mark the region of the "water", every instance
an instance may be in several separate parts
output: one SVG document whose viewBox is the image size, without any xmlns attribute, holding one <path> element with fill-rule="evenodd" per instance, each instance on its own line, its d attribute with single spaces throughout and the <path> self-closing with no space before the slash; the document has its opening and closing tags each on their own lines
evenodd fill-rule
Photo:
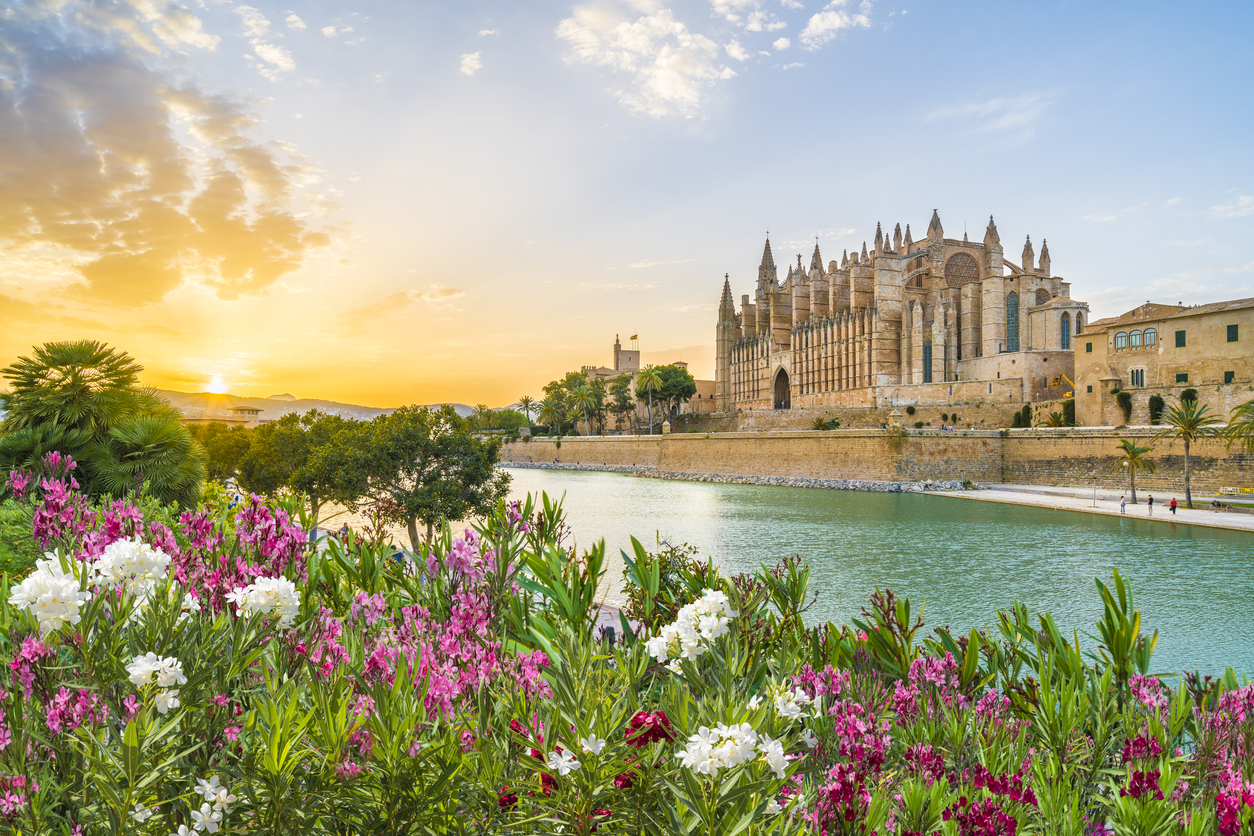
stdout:
<svg viewBox="0 0 1254 836">
<path fill-rule="evenodd" d="M 669 481 L 609 473 L 511 469 L 513 497 L 545 491 L 555 498 L 565 493 L 564 509 L 577 542 L 584 547 L 603 537 L 610 553 L 610 601 L 621 588 L 621 549 L 630 550 L 630 535 L 652 548 L 660 537 L 674 544 L 690 543 L 728 572 L 749 571 L 799 553 L 812 567 L 811 590 L 819 596 L 810 618 L 845 623 L 856 616 L 875 588 L 889 588 L 918 605 L 926 600 L 925 619 L 928 625 L 949 624 L 955 631 L 995 624 L 995 611 L 1020 600 L 1034 612 L 1050 611 L 1062 631 L 1092 632 L 1102 610 L 1094 579 L 1110 580 L 1113 567 L 1129 578 L 1145 631 L 1161 631 L 1153 665 L 1156 671 L 1220 673 L 1226 665 L 1254 675 L 1254 629 L 1248 615 L 1254 600 L 1254 537 L 1244 533 L 1009 505 L 932 496 Z"/>
</svg>

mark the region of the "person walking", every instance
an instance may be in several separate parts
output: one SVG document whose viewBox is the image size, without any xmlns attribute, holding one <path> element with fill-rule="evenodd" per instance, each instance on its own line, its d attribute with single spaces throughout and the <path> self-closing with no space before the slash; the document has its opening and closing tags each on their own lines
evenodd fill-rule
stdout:
<svg viewBox="0 0 1254 836">
<path fill-rule="evenodd" d="M 1177 501 L 1174 496 L 1171 500 L 1169 505 L 1171 513 L 1174 515 L 1176 514 L 1177 505 Z"/>
<path fill-rule="evenodd" d="M 1121 514 L 1126 513 L 1126 497 L 1121 495 L 1120 502 L 1120 506 Z"/>
<path fill-rule="evenodd" d="M 1148 516 L 1152 516 L 1153 512 L 1154 500 L 1152 495 L 1148 495 Z"/>
</svg>

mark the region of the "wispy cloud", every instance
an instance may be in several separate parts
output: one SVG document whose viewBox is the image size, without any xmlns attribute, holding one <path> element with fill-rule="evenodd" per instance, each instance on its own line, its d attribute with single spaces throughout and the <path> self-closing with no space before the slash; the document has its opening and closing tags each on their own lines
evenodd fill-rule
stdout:
<svg viewBox="0 0 1254 836">
<path fill-rule="evenodd" d="M 775 50 L 780 51 L 788 49 L 790 47 L 791 43 L 790 39 L 786 37 L 781 37 L 774 41 L 772 45 Z"/>
<path fill-rule="evenodd" d="M 1211 207 L 1207 214 L 1214 219 L 1228 219 L 1245 217 L 1254 212 L 1254 196 L 1248 195 L 1241 195 L 1231 201 Z"/>
<path fill-rule="evenodd" d="M 1052 99 L 1041 93 L 1028 93 L 1012 97 L 1002 97 L 947 106 L 933 111 L 926 116 L 925 121 L 955 120 L 967 126 L 971 132 L 1019 132 L 1025 137 L 1031 137 L 1036 125 L 1046 108 L 1052 103 Z"/>
<path fill-rule="evenodd" d="M 240 18 L 245 30 L 244 35 L 253 47 L 254 55 L 245 57 L 247 62 L 264 77 L 275 82 L 281 74 L 293 71 L 296 65 L 289 51 L 285 48 L 270 41 L 271 22 L 259 9 L 246 5 L 238 5 L 233 10 Z M 292 25 L 289 17 L 288 24 Z"/>
<path fill-rule="evenodd" d="M 288 27 L 294 30 L 303 30 L 307 28 L 303 20 L 295 13 L 290 13 L 285 21 Z"/>
<path fill-rule="evenodd" d="M 682 259 L 660 260 L 651 260 L 633 263 L 628 266 L 634 269 L 639 269 L 648 268 L 665 265 L 690 263 L 696 260 L 693 258 L 686 258 Z"/>
<path fill-rule="evenodd" d="M 566 57 L 568 63 L 609 69 L 626 82 L 614 91 L 620 102 L 632 110 L 659 117 L 675 114 L 693 116 L 718 84 L 737 75 L 731 68 L 719 62 L 720 47 L 714 40 L 692 31 L 667 8 L 640 14 L 637 6 L 608 0 L 594 0 L 575 6 L 570 17 L 561 21 L 555 35 L 568 44 L 570 51 Z"/>
<path fill-rule="evenodd" d="M 478 36 L 487 36 L 494 35 L 498 34 L 496 29 L 483 29 L 478 32 Z"/>
<path fill-rule="evenodd" d="M 800 37 L 801 42 L 806 49 L 812 50 L 817 49 L 837 37 L 844 29 L 867 28 L 871 26 L 870 14 L 872 7 L 872 0 L 862 0 L 856 12 L 847 11 L 849 0 L 832 0 L 819 12 L 810 18 Z"/>
<path fill-rule="evenodd" d="M 466 53 L 461 56 L 461 60 L 459 72 L 472 77 L 478 70 L 482 68 L 481 53 L 478 51 L 473 53 Z"/>
<path fill-rule="evenodd" d="M 1143 202 L 1136 205 L 1113 211 L 1096 211 L 1083 216 L 1082 219 L 1094 222 L 1103 223 L 1107 223 L 1116 221 L 1130 214 L 1136 213 L 1148 207 L 1149 202 Z"/>
<path fill-rule="evenodd" d="M 729 57 L 744 62 L 751 56 L 743 47 L 738 40 L 733 39 L 728 43 L 723 45 Z"/>
<path fill-rule="evenodd" d="M 762 0 L 711 0 L 712 11 L 716 16 L 749 32 L 775 31 L 786 27 L 788 23 L 779 19 L 772 13 L 762 8 Z M 786 0 L 782 4 L 785 8 L 794 9 L 802 7 L 793 0 Z"/>
<path fill-rule="evenodd" d="M 364 305 L 341 312 L 336 318 L 341 331 L 347 333 L 359 333 L 377 327 L 379 323 L 394 315 L 411 311 L 419 306 L 446 304 L 465 294 L 461 289 L 444 287 L 438 284 L 434 284 L 425 290 L 407 289 L 386 296 Z"/>
</svg>

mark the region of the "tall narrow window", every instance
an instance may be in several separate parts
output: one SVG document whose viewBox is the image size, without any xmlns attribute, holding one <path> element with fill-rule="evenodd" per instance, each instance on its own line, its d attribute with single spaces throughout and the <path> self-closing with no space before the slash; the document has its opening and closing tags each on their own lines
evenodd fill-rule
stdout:
<svg viewBox="0 0 1254 836">
<path fill-rule="evenodd" d="M 924 343 L 923 348 L 923 383 L 933 383 L 933 378 L 932 366 L 933 350 L 932 343 L 929 341 Z"/>
<path fill-rule="evenodd" d="M 1063 350 L 1071 350 L 1071 322 L 1069 314 L 1064 312 L 1061 319 L 1061 333 L 1060 348 Z"/>
<path fill-rule="evenodd" d="M 1006 305 L 1006 318 L 1007 352 L 1019 352 L 1019 298 L 1017 293 L 1013 291 L 1007 296 Z"/>
<path fill-rule="evenodd" d="M 1157 343 L 1157 330 L 1152 328 L 1147 328 L 1144 332 L 1144 342 L 1146 347 L 1155 346 Z"/>
<path fill-rule="evenodd" d="M 1129 346 L 1133 348 L 1139 348 L 1142 344 L 1142 332 L 1138 330 L 1132 330 L 1129 335 Z"/>
<path fill-rule="evenodd" d="M 1227 342 L 1239 342 L 1239 326 L 1236 324 L 1227 325 Z"/>
<path fill-rule="evenodd" d="M 1126 348 L 1128 336 L 1126 332 L 1119 332 L 1115 334 L 1114 341 L 1114 345 L 1116 349 Z"/>
</svg>

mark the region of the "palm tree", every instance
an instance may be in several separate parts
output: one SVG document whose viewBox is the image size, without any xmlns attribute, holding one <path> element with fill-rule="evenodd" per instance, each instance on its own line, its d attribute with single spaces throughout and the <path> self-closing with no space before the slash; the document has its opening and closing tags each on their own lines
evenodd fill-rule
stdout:
<svg viewBox="0 0 1254 836">
<path fill-rule="evenodd" d="M 491 409 L 485 404 L 477 404 L 475 407 L 475 413 L 477 421 L 481 430 L 486 429 L 491 431 Z"/>
<path fill-rule="evenodd" d="M 117 498 L 133 491 L 137 495 L 146 484 L 153 495 L 164 503 L 175 503 L 184 508 L 195 507 L 206 472 L 206 457 L 203 449 L 192 438 L 173 409 L 121 419 L 101 438 L 88 448 L 86 458 L 96 488 Z"/>
<path fill-rule="evenodd" d="M 1229 449 L 1234 444 L 1242 445 L 1247 453 L 1254 454 L 1254 399 L 1236 407 L 1232 410 L 1228 423 L 1222 432 L 1223 436 L 1227 439 Z"/>
<path fill-rule="evenodd" d="M 1186 499 L 1186 507 L 1192 509 L 1189 454 L 1191 443 L 1201 438 L 1212 437 L 1219 434 L 1218 424 L 1222 423 L 1220 419 L 1209 411 L 1209 407 L 1201 404 L 1196 400 L 1182 400 L 1180 406 L 1169 408 L 1160 419 L 1166 427 L 1155 438 L 1177 437 L 1183 440 L 1184 456 L 1184 479 Z"/>
<path fill-rule="evenodd" d="M 639 372 L 636 383 L 637 392 L 642 391 L 646 392 L 648 396 L 648 411 L 651 436 L 653 433 L 652 405 L 653 392 L 660 389 L 663 382 L 660 374 L 656 366 L 650 364 Z"/>
<path fill-rule="evenodd" d="M 531 417 L 530 414 L 532 408 L 535 403 L 534 399 L 530 396 L 524 395 L 518 399 L 518 403 L 519 407 L 530 424 Z"/>
<path fill-rule="evenodd" d="M 538 415 L 539 421 L 549 427 L 551 431 L 555 430 L 560 431 L 561 414 L 556 401 L 553 398 L 549 397 L 541 401 L 538 406 Z"/>
<path fill-rule="evenodd" d="M 8 411 L 4 424 L 7 430 L 23 429 L 46 423 L 69 429 L 85 429 L 94 435 L 105 430 L 119 414 L 125 411 L 132 398 L 137 377 L 142 368 L 131 356 L 98 341 L 47 343 L 34 349 L 32 357 L 20 357 L 15 363 L 0 371 L 0 376 L 9 379 L 9 394 L 0 395 L 0 406 Z"/>
<path fill-rule="evenodd" d="M 1131 498 L 1131 503 L 1136 504 L 1135 482 L 1137 472 L 1153 473 L 1155 469 L 1154 461 L 1145 458 L 1145 454 L 1151 452 L 1152 447 L 1138 445 L 1135 440 L 1123 439 L 1117 449 L 1117 457 L 1109 472 L 1115 473 L 1125 469 L 1130 480 Z"/>
<path fill-rule="evenodd" d="M 589 419 L 588 411 L 589 407 L 595 407 L 596 401 L 595 395 L 590 388 L 585 385 L 580 385 L 572 391 L 572 399 L 575 406 L 580 407 L 583 413 L 585 427 L 588 435 L 592 435 L 592 426 Z"/>
</svg>

